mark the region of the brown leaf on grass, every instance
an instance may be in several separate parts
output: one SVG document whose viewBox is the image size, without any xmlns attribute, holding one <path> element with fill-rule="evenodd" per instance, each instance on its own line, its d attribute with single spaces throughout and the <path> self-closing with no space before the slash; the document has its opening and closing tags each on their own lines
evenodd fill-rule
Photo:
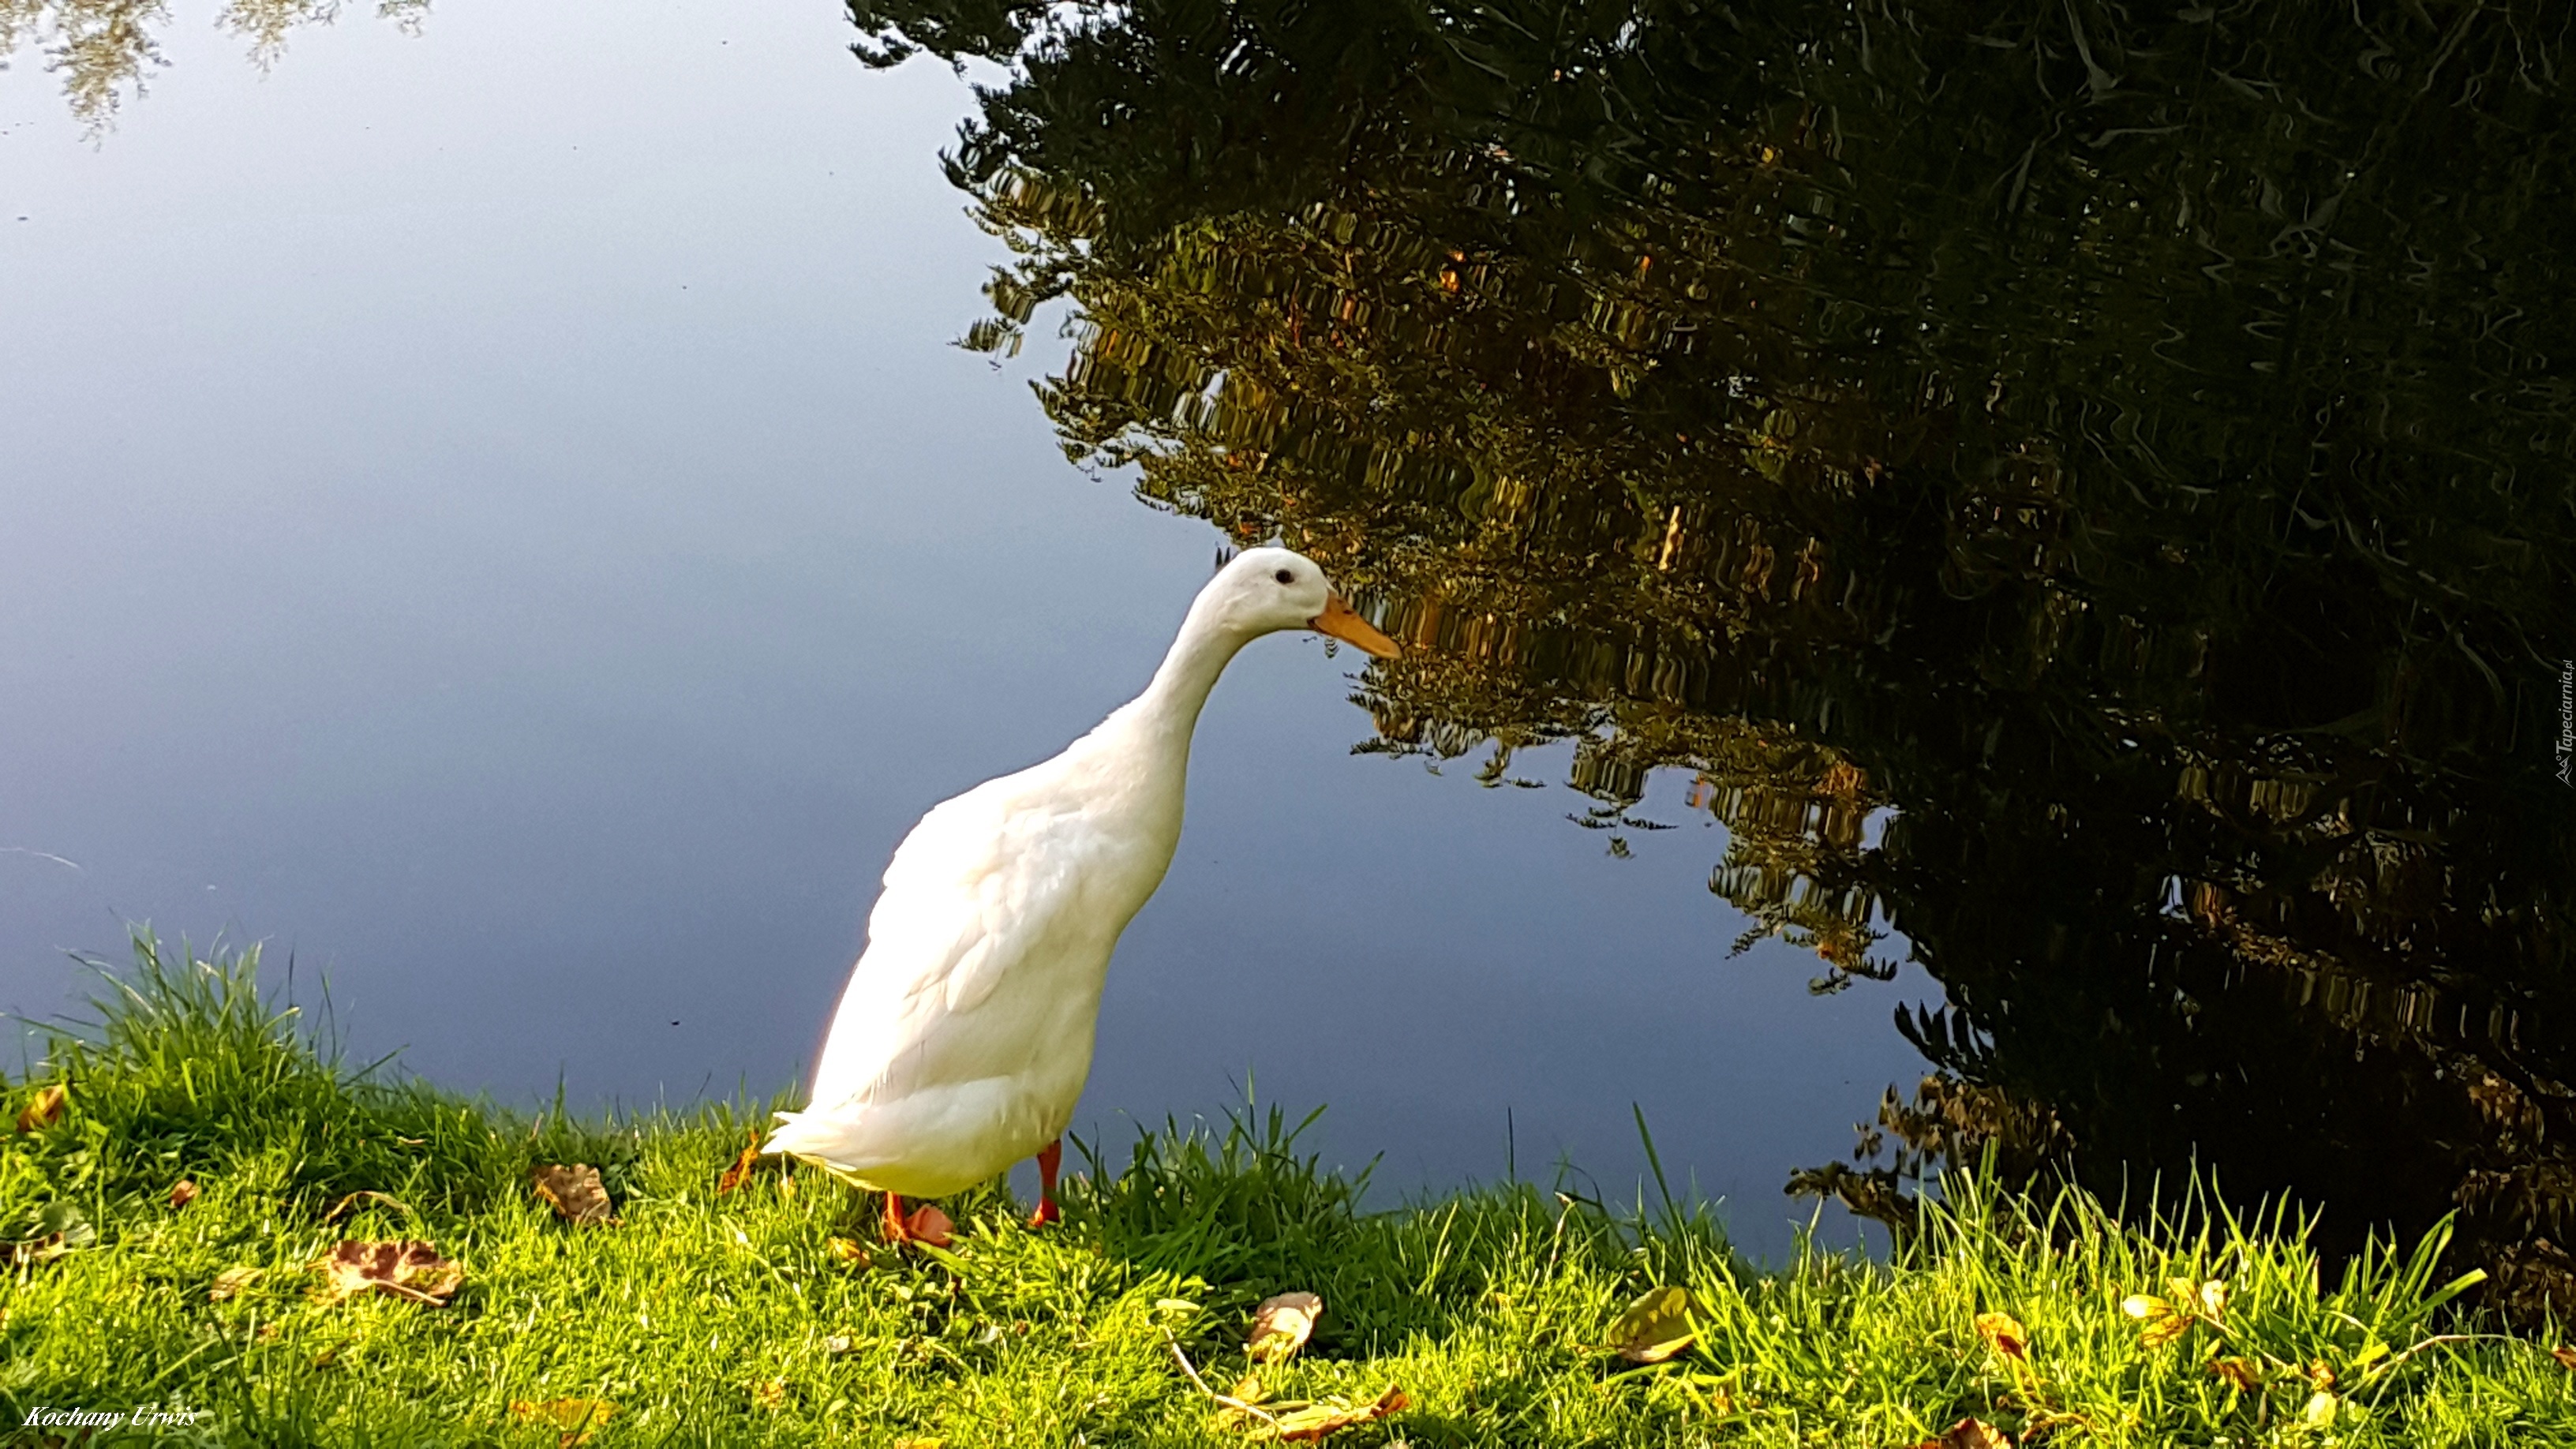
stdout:
<svg viewBox="0 0 2576 1449">
<path fill-rule="evenodd" d="M 2563 1367 L 2571 1371 L 2576 1371 L 2576 1347 L 2561 1346 L 2550 1349 L 2551 1356 Z"/>
<path fill-rule="evenodd" d="M 208 1289 L 207 1296 L 209 1302 L 220 1302 L 234 1297 L 265 1274 L 265 1269 L 253 1266 L 236 1266 L 219 1273 Z"/>
<path fill-rule="evenodd" d="M 582 1443 L 617 1412 L 617 1404 L 591 1399 L 565 1398 L 543 1401 L 513 1401 L 510 1405 L 511 1417 L 525 1423 L 541 1423 L 560 1429 L 559 1449 L 570 1449 Z"/>
<path fill-rule="evenodd" d="M 535 1196 L 549 1205 L 557 1215 L 577 1225 L 602 1225 L 616 1222 L 598 1170 L 586 1164 L 540 1166 L 534 1173 L 533 1187 Z"/>
<path fill-rule="evenodd" d="M 1372 1422 L 1401 1411 L 1409 1405 L 1409 1400 L 1400 1387 L 1391 1387 L 1376 1402 L 1367 1405 L 1352 1406 L 1336 1401 L 1320 1402 L 1277 1417 L 1273 1427 L 1280 1441 L 1311 1442 L 1343 1429 Z"/>
<path fill-rule="evenodd" d="M 1649 1365 L 1670 1359 L 1687 1347 L 1695 1335 L 1693 1320 L 1695 1306 L 1686 1288 L 1668 1285 L 1650 1289 L 1632 1302 L 1609 1327 L 1607 1345 L 1629 1362 Z"/>
<path fill-rule="evenodd" d="M 874 1267 L 872 1256 L 862 1244 L 853 1238 L 835 1236 L 828 1240 L 828 1251 L 835 1260 L 850 1264 L 861 1269 Z"/>
<path fill-rule="evenodd" d="M 2261 1376 L 2260 1367 L 2254 1360 L 2239 1356 L 2213 1357 L 2206 1365 L 2207 1372 L 2231 1385 L 2240 1392 L 2251 1393 L 2257 1389 Z"/>
<path fill-rule="evenodd" d="M 731 1166 L 720 1175 L 716 1189 L 719 1194 L 727 1194 L 737 1189 L 750 1175 L 759 1157 L 759 1132 L 755 1127 L 749 1142 Z"/>
<path fill-rule="evenodd" d="M 2009 1314 L 1998 1312 L 1976 1314 L 1973 1321 L 1975 1330 L 1981 1339 L 1998 1353 L 2012 1359 L 2026 1361 L 2028 1354 L 2028 1335 L 2022 1324 Z"/>
<path fill-rule="evenodd" d="M 48 1262 L 65 1255 L 69 1250 L 66 1233 L 57 1231 L 36 1238 L 11 1242 L 5 1245 L 5 1265 L 11 1267 Z"/>
<path fill-rule="evenodd" d="M 1301 1291 L 1275 1295 L 1258 1304 L 1247 1338 L 1247 1358 L 1257 1363 L 1285 1361 L 1301 1349 L 1310 1336 L 1324 1304 L 1318 1295 Z"/>
<path fill-rule="evenodd" d="M 1921 1441 L 1915 1449 L 2012 1449 L 2013 1442 L 2009 1434 L 1972 1417 L 1964 1417 L 1938 1438 Z"/>
<path fill-rule="evenodd" d="M 61 1120 L 67 1109 L 67 1090 L 63 1084 L 55 1083 L 40 1089 L 30 1104 L 19 1112 L 15 1120 L 16 1130 L 21 1133 L 32 1132 Z"/>
<path fill-rule="evenodd" d="M 407 1240 L 375 1242 L 344 1240 L 336 1245 L 330 1254 L 312 1264 L 326 1279 L 322 1294 L 326 1301 L 337 1303 L 367 1292 L 379 1292 L 432 1306 L 444 1306 L 463 1281 L 463 1267 L 439 1257 L 431 1243 Z"/>
<path fill-rule="evenodd" d="M 774 1411 L 780 1409 L 785 1403 L 788 1385 L 782 1380 L 773 1379 L 756 1383 L 750 1387 L 754 1403 L 762 1409 Z"/>
<path fill-rule="evenodd" d="M 184 1179 L 172 1188 L 168 1200 L 173 1209 L 185 1208 L 200 1195 L 200 1189 L 193 1179 Z"/>
</svg>

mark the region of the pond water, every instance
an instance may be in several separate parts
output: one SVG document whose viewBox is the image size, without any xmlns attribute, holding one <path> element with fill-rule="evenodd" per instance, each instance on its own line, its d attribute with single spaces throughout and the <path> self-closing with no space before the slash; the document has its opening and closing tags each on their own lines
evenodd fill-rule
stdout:
<svg viewBox="0 0 2576 1449">
<path fill-rule="evenodd" d="M 1248 1068 L 1266 1100 L 1332 1103 L 1326 1147 L 1408 1189 L 1571 1157 L 1620 1198 L 1636 1190 L 1632 1109 L 1758 1251 L 1784 1242 L 1784 1179 L 1898 1225 L 1924 1175 L 1968 1157 L 2070 1169 L 2107 1192 L 2208 1167 L 2235 1196 L 2286 1190 L 2326 1207 L 2329 1245 L 2451 1213 L 2499 1303 L 2576 1311 L 2576 984 L 2566 960 L 2576 879 L 2576 401 L 2565 45 L 2518 7 L 2354 14 L 2075 6 L 2002 30 L 1967 9 L 1761 5 L 1612 25 L 1548 7 L 966 7 L 857 4 L 878 61 L 925 43 L 985 84 L 972 95 L 930 60 L 862 73 L 839 26 L 672 9 L 628 25 L 440 6 L 416 42 L 353 25 L 309 39 L 265 81 L 192 53 L 98 150 L 21 83 L 8 122 L 11 295 L 13 454 L 5 669 L 6 980 L 22 1007 L 61 991 L 42 944 L 99 945 L 119 913 L 267 938 L 328 964 L 362 1042 L 398 1035 L 433 1076 L 587 1099 L 770 1089 L 811 1049 L 886 849 L 932 799 L 1049 751 L 1136 687 L 1218 541 L 1280 537 L 1325 561 L 1410 648 L 1390 665 L 1274 640 L 1239 663 L 1204 723 L 1184 856 L 1114 968 L 1086 1123 L 1212 1109 Z"/>
<path fill-rule="evenodd" d="M 1001 368 L 949 344 L 978 316 L 985 270 L 1009 254 L 973 226 L 936 163 L 972 97 L 936 65 L 873 76 L 851 63 L 835 16 L 442 5 L 416 40 L 358 18 L 302 34 L 264 78 L 191 14 L 164 37 L 171 65 L 94 145 L 31 63 L 2 76 L 0 386 L 13 401 L 0 550 L 0 1010 L 50 1016 L 86 986 L 62 950 L 118 954 L 129 918 L 174 935 L 261 942 L 309 1004 L 323 976 L 358 1057 L 401 1046 L 414 1070 L 518 1104 L 674 1101 L 779 1089 L 808 1068 L 893 843 L 938 798 L 1052 752 L 1143 685 L 1220 540 L 1069 467 L 1028 389 L 1040 359 Z M 1841 1152 L 1886 1087 L 1921 1075 L 1882 995 L 1810 999 L 1811 961 L 1778 942 L 1726 959 L 1745 919 L 1704 887 L 1724 834 L 1705 820 L 1616 857 L 1564 817 L 1592 803 L 1571 791 L 1479 790 L 1467 772 L 1350 753 L 1373 729 L 1348 699 L 1361 657 L 1279 637 L 1240 658 L 1203 721 L 1182 857 L 1118 955 L 1079 1129 L 1118 1146 L 1137 1121 L 1222 1112 L 1244 1089 L 1297 1110 L 1329 1103 L 1317 1146 L 1401 1192 L 1572 1162 L 1613 1197 L 1637 1189 L 1636 1103 L 1673 1171 L 1722 1196 L 1748 1244 L 1775 1253 L 1812 1206 L 1781 1195 L 1791 1169 Z"/>
</svg>

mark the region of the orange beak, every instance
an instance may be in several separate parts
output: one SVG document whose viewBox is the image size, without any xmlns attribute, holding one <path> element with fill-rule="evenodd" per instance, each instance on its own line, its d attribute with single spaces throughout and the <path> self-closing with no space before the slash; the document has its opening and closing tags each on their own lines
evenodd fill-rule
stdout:
<svg viewBox="0 0 2576 1449">
<path fill-rule="evenodd" d="M 1309 626 L 1322 634 L 1351 643 L 1372 656 L 1383 658 L 1399 657 L 1400 650 L 1396 643 L 1353 610 L 1345 599 L 1337 593 L 1330 593 L 1323 614 L 1309 620 Z"/>
</svg>

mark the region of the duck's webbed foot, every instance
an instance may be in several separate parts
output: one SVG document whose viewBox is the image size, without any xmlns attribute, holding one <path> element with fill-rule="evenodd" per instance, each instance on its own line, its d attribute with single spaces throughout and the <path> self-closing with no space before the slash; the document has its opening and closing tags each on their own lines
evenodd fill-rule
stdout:
<svg viewBox="0 0 2576 1449">
<path fill-rule="evenodd" d="M 918 1242 L 933 1247 L 949 1247 L 954 1223 L 941 1209 L 929 1204 L 918 1205 L 908 1215 L 903 1212 L 899 1195 L 889 1192 L 885 1194 L 882 1230 L 885 1241 L 891 1244 Z"/>
</svg>

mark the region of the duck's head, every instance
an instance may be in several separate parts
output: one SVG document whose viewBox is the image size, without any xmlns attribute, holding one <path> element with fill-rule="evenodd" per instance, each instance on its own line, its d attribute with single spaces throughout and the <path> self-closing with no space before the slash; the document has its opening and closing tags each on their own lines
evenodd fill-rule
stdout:
<svg viewBox="0 0 2576 1449">
<path fill-rule="evenodd" d="M 1264 547 L 1246 550 L 1225 564 L 1203 589 L 1191 613 L 1206 615 L 1210 622 L 1246 638 L 1277 631 L 1309 629 L 1352 644 L 1374 656 L 1391 658 L 1400 654 L 1397 644 L 1365 620 L 1333 589 L 1321 568 L 1308 558 L 1286 548 Z"/>
</svg>

